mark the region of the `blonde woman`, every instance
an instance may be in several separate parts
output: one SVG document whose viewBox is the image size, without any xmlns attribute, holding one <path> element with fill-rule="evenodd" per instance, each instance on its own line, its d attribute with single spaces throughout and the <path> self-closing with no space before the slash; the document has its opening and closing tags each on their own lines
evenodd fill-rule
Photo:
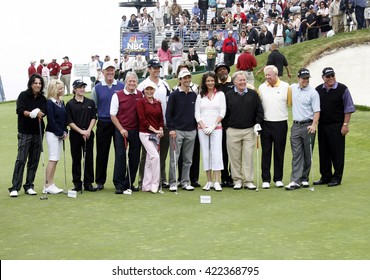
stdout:
<svg viewBox="0 0 370 280">
<path fill-rule="evenodd" d="M 46 169 L 46 180 L 44 188 L 43 193 L 56 194 L 63 192 L 63 190 L 57 187 L 54 182 L 54 177 L 58 161 L 59 161 L 62 148 L 62 142 L 66 139 L 68 134 L 66 126 L 66 111 L 64 103 L 61 99 L 64 93 L 64 84 L 59 80 L 51 80 L 49 84 L 47 96 L 47 123 L 45 136 L 48 145 L 48 149 L 49 159 Z"/>
</svg>

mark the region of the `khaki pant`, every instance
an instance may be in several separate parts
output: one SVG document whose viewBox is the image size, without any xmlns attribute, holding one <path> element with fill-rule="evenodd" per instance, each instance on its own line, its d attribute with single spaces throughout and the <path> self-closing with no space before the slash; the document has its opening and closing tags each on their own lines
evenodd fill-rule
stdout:
<svg viewBox="0 0 370 280">
<path fill-rule="evenodd" d="M 239 183 L 243 184 L 249 182 L 253 182 L 254 178 L 254 174 L 253 155 L 256 140 L 253 127 L 249 128 L 243 129 L 228 128 L 226 132 L 227 134 L 226 140 L 227 142 L 227 149 L 229 157 L 231 168 L 231 173 L 234 184 Z"/>
</svg>

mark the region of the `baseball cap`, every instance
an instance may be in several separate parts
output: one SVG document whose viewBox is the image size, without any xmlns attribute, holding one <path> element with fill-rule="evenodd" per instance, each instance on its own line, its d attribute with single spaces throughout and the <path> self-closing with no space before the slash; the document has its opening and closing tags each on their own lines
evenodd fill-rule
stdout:
<svg viewBox="0 0 370 280">
<path fill-rule="evenodd" d="M 104 62 L 102 69 L 105 70 L 110 67 L 114 67 L 112 68 L 116 69 L 115 63 L 111 61 L 106 61 L 108 62 Z"/>
<path fill-rule="evenodd" d="M 64 56 L 66 57 L 63 57 L 63 59 L 68 59 L 69 61 L 69 57 L 68 56 Z"/>
<path fill-rule="evenodd" d="M 315 6 L 311 5 L 310 4 L 309 9 L 313 9 L 314 7 Z"/>
<path fill-rule="evenodd" d="M 32 64 L 37 62 L 35 60 L 31 60 L 30 63 Z"/>
<path fill-rule="evenodd" d="M 150 59 L 148 62 L 148 67 L 163 67 L 159 64 L 161 63 L 156 59 Z"/>
<path fill-rule="evenodd" d="M 145 89 L 149 87 L 151 87 L 156 90 L 157 89 L 157 85 L 153 82 L 149 80 L 148 80 L 144 82 L 143 89 Z"/>
<path fill-rule="evenodd" d="M 191 76 L 191 74 L 188 70 L 184 69 L 185 70 L 181 70 L 179 73 L 178 78 L 180 79 L 187 76 Z"/>
<path fill-rule="evenodd" d="M 298 72 L 298 77 L 301 78 L 305 78 L 310 77 L 310 72 L 309 70 L 305 68 L 301 68 Z"/>
<path fill-rule="evenodd" d="M 244 50 L 245 51 L 249 51 L 253 49 L 254 48 L 250 45 L 245 45 Z"/>
<path fill-rule="evenodd" d="M 331 67 L 325 67 L 322 71 L 322 76 L 330 75 L 332 75 L 330 74 L 335 75 L 334 69 Z"/>
<path fill-rule="evenodd" d="M 227 70 L 229 74 L 230 70 L 230 67 L 223 63 L 220 63 L 216 65 L 215 69 L 215 73 L 217 73 L 217 72 L 220 68 L 225 67 Z"/>
<path fill-rule="evenodd" d="M 73 88 L 78 88 L 82 86 L 86 86 L 88 85 L 81 80 L 79 78 L 77 81 L 76 79 L 73 83 Z"/>
</svg>

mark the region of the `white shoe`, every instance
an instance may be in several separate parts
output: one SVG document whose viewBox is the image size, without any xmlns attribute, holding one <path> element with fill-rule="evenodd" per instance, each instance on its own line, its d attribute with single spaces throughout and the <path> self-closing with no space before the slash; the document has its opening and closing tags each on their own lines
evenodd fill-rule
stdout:
<svg viewBox="0 0 370 280">
<path fill-rule="evenodd" d="M 300 187 L 300 185 L 294 182 L 289 183 L 287 186 L 285 186 L 286 191 L 287 190 L 292 190 L 299 189 Z"/>
<path fill-rule="evenodd" d="M 177 190 L 177 186 L 178 185 L 174 184 L 169 187 L 169 191 L 174 192 L 178 191 Z"/>
<path fill-rule="evenodd" d="M 48 187 L 44 187 L 43 191 L 44 195 L 45 193 L 52 194 L 58 194 L 63 192 L 63 190 L 58 188 L 58 187 L 54 185 L 56 184 L 51 184 L 53 185 L 49 185 Z"/>
<path fill-rule="evenodd" d="M 309 185 L 308 181 L 302 181 L 301 184 L 303 188 L 305 188 L 309 187 Z"/>
<path fill-rule="evenodd" d="M 37 195 L 37 192 L 35 191 L 33 190 L 35 189 L 29 188 L 26 192 L 26 194 L 31 195 Z"/>
<path fill-rule="evenodd" d="M 216 192 L 217 191 L 222 191 L 222 188 L 219 182 L 215 182 L 213 186 Z"/>
<path fill-rule="evenodd" d="M 270 183 L 268 182 L 263 182 L 262 185 L 262 189 L 270 189 Z"/>
<path fill-rule="evenodd" d="M 282 181 L 277 181 L 276 180 L 275 185 L 277 188 L 281 188 L 285 186 L 284 185 Z"/>
<path fill-rule="evenodd" d="M 204 191 L 209 191 L 213 186 L 212 182 L 207 182 L 205 186 L 203 188 Z"/>
<path fill-rule="evenodd" d="M 235 184 L 233 188 L 234 190 L 238 190 L 242 189 L 242 184 L 239 182 Z"/>
<path fill-rule="evenodd" d="M 256 186 L 251 182 L 249 182 L 247 183 L 243 186 L 250 190 L 255 190 L 256 188 Z"/>
<path fill-rule="evenodd" d="M 183 190 L 192 191 L 194 190 L 194 187 L 188 184 L 184 184 L 182 188 Z"/>
<path fill-rule="evenodd" d="M 10 197 L 18 197 L 18 191 L 14 190 L 10 192 Z"/>
<path fill-rule="evenodd" d="M 132 190 L 130 189 L 126 189 L 128 190 L 124 190 L 123 193 L 125 195 L 132 195 Z"/>
</svg>

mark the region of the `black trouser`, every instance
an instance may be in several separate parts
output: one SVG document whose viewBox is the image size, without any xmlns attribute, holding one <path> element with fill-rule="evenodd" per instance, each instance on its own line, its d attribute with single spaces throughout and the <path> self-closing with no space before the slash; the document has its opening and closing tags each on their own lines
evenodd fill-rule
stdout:
<svg viewBox="0 0 370 280">
<path fill-rule="evenodd" d="M 99 184 L 104 185 L 106 181 L 107 175 L 107 168 L 109 157 L 109 152 L 111 144 L 112 138 L 115 142 L 115 125 L 111 122 L 105 122 L 100 120 L 97 122 L 96 137 L 96 146 L 97 150 L 96 163 L 96 183 Z"/>
<path fill-rule="evenodd" d="M 196 134 L 192 159 L 192 164 L 190 168 L 189 179 L 190 177 L 190 182 L 193 183 L 198 182 L 199 178 L 200 158 L 200 145 L 198 135 L 198 130 L 196 130 Z M 182 150 L 181 150 L 178 162 L 178 173 L 179 181 L 181 180 L 182 168 L 183 163 L 182 156 Z"/>
<path fill-rule="evenodd" d="M 26 182 L 23 186 L 24 190 L 26 191 L 31 188 L 32 190 L 34 187 L 34 181 L 36 174 L 39 162 L 41 150 L 41 143 L 39 134 L 30 134 L 18 133 L 18 153 L 14 169 L 12 181 L 12 186 L 9 190 L 9 192 L 16 190 L 16 191 L 20 191 L 22 183 L 24 171 L 25 166 L 27 161 L 27 169 Z"/>
<path fill-rule="evenodd" d="M 115 144 L 115 157 L 114 170 L 113 181 L 116 189 L 122 191 L 126 190 L 130 188 L 134 183 L 139 165 L 140 157 L 141 142 L 139 136 L 139 130 L 129 130 L 127 139 L 128 147 L 128 156 L 130 175 L 126 171 L 127 168 L 126 163 L 126 150 L 125 145 L 124 138 L 116 128 L 115 133 L 116 137 Z M 130 179 L 131 181 L 131 186 L 130 185 Z"/>
<path fill-rule="evenodd" d="M 230 67 L 234 65 L 235 61 L 235 53 L 224 53 L 224 61 L 225 65 L 230 66 Z"/>
<path fill-rule="evenodd" d="M 72 179 L 74 186 L 78 187 L 82 187 L 81 174 L 82 174 L 81 169 L 81 157 L 85 162 L 85 167 L 83 173 L 84 186 L 89 186 L 94 182 L 93 159 L 94 136 L 94 132 L 92 130 L 89 138 L 86 142 L 86 155 L 84 160 L 83 155 L 85 148 L 85 142 L 81 134 L 71 129 L 70 136 L 70 148 L 72 160 Z"/>
<path fill-rule="evenodd" d="M 341 182 L 344 168 L 345 150 L 345 137 L 341 133 L 342 121 L 341 123 L 327 124 L 318 124 L 318 136 L 319 152 L 320 166 L 321 180 L 326 182 L 335 181 Z M 332 171 L 332 165 L 334 169 L 334 174 Z"/>
<path fill-rule="evenodd" d="M 271 183 L 271 172 L 270 174 L 272 152 L 274 156 L 274 171 L 273 182 L 282 181 L 284 169 L 284 158 L 286 143 L 288 126 L 287 121 L 274 122 L 264 121 L 262 125 L 261 139 L 262 155 L 261 166 L 262 172 L 261 174 L 263 182 Z"/>
<path fill-rule="evenodd" d="M 226 133 L 226 129 L 223 129 L 222 132 L 222 152 L 224 169 L 221 172 L 221 181 L 224 182 L 228 182 L 232 183 L 233 182 L 232 177 L 230 171 L 229 164 L 229 160 L 226 141 L 227 136 Z"/>
<path fill-rule="evenodd" d="M 356 20 L 358 25 L 357 29 L 360 30 L 358 29 L 366 28 L 366 21 L 364 17 L 364 15 L 365 7 L 356 6 L 355 8 L 355 12 Z"/>
</svg>

